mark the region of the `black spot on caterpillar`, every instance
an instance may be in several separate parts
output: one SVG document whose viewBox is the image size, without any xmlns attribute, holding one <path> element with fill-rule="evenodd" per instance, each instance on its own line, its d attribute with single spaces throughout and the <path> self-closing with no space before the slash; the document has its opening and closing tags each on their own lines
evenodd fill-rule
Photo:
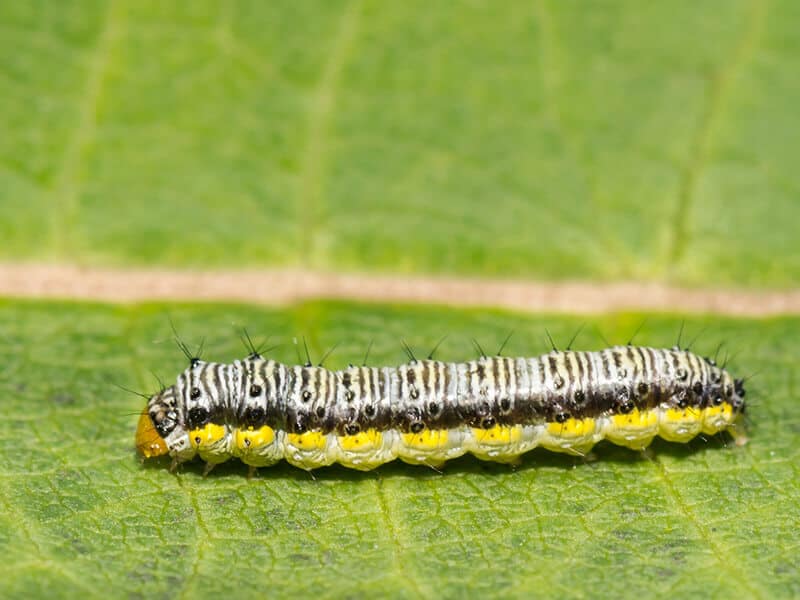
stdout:
<svg viewBox="0 0 800 600">
<path fill-rule="evenodd" d="M 602 439 L 637 450 L 645 449 L 657 435 L 669 441 L 686 442 L 701 433 L 712 434 L 735 429 L 745 409 L 743 382 L 715 364 L 688 351 L 626 345 L 595 352 L 556 351 L 534 358 L 483 357 L 460 363 L 413 359 L 397 367 L 352 367 L 337 371 L 308 365 L 290 366 L 259 356 L 257 352 L 229 364 L 205 362 L 194 357 L 175 383 L 152 396 L 140 417 L 135 446 L 144 457 L 171 455 L 175 464 L 200 456 L 210 467 L 234 457 L 253 467 L 269 466 L 283 459 L 306 470 L 336 463 L 365 471 L 397 458 L 410 463 L 436 466 L 468 452 L 482 459 L 509 463 L 538 445 L 553 451 L 583 455 Z"/>
</svg>

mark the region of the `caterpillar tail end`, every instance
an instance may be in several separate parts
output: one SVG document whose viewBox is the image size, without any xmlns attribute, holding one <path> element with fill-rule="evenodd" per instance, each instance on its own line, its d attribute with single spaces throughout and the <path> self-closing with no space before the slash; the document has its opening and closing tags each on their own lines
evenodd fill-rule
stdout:
<svg viewBox="0 0 800 600">
<path fill-rule="evenodd" d="M 168 450 L 167 444 L 157 431 L 148 413 L 147 406 L 140 415 L 135 438 L 136 448 L 139 454 L 146 458 L 158 457 L 167 454 Z"/>
<path fill-rule="evenodd" d="M 747 436 L 747 432 L 742 419 L 737 419 L 728 430 L 732 437 L 735 445 L 738 447 L 744 447 L 749 441 L 749 437 Z"/>
</svg>

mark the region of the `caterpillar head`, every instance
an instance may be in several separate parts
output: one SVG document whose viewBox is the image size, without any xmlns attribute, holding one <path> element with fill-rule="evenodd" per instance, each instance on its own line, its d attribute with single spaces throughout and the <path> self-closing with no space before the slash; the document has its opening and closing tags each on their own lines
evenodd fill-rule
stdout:
<svg viewBox="0 0 800 600">
<path fill-rule="evenodd" d="M 174 385 L 161 391 L 150 398 L 147 405 L 142 412 L 139 419 L 135 438 L 137 451 L 146 458 L 161 456 L 169 452 L 174 453 L 171 441 L 176 437 L 179 421 L 176 405 L 177 401 Z"/>
</svg>

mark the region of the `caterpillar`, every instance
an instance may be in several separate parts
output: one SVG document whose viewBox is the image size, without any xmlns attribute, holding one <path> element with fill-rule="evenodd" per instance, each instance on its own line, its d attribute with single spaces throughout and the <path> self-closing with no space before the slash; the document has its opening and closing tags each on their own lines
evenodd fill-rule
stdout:
<svg viewBox="0 0 800 600">
<path fill-rule="evenodd" d="M 712 360 L 678 348 L 664 349 L 627 345 L 591 352 L 554 350 L 536 358 L 486 357 L 459 363 L 413 359 L 397 367 L 351 367 L 336 371 L 308 364 L 290 367 L 255 353 L 229 364 L 192 359 L 174 384 L 152 395 L 139 418 L 135 446 L 144 458 L 171 455 L 173 467 L 198 455 L 208 469 L 235 456 L 252 468 L 270 466 L 282 460 L 308 471 L 337 462 L 353 469 L 369 470 L 394 459 L 435 467 L 468 452 L 483 460 L 513 463 L 524 453 L 538 446 L 558 452 L 584 456 L 601 439 L 639 451 L 647 447 L 656 436 L 672 442 L 687 442 L 697 435 L 736 430 L 745 409 L 743 379 L 736 379 Z"/>
</svg>

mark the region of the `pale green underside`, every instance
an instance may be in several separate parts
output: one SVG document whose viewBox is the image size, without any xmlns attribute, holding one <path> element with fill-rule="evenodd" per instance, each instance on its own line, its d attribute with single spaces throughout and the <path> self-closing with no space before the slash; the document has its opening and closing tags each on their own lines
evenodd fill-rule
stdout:
<svg viewBox="0 0 800 600">
<path fill-rule="evenodd" d="M 494 351 L 511 328 L 516 331 L 506 350 L 511 356 L 546 352 L 545 326 L 562 345 L 586 322 L 575 348 L 595 349 L 604 346 L 595 326 L 612 342 L 625 342 L 641 322 L 641 314 L 588 320 L 428 308 L 388 308 L 318 303 L 281 311 L 225 306 L 149 306 L 133 308 L 6 302 L 0 305 L 3 417 L 0 426 L 0 554 L 0 596 L 101 597 L 126 595 L 151 598 L 208 597 L 228 594 L 281 597 L 456 597 L 490 591 L 499 597 L 628 595 L 633 589 L 667 596 L 770 597 L 800 594 L 796 526 L 800 519 L 797 384 L 800 320 L 742 321 L 688 319 L 685 328 L 689 338 L 707 326 L 694 348 L 711 354 L 720 340 L 738 354 L 730 367 L 738 376 L 759 372 L 748 384 L 751 441 L 744 447 L 725 446 L 717 439 L 680 445 L 656 441 L 651 458 L 603 443 L 592 462 L 536 450 L 516 469 L 466 457 L 448 464 L 443 474 L 394 462 L 368 474 L 332 467 L 309 474 L 285 465 L 261 470 L 256 479 L 246 479 L 246 467 L 233 460 L 203 480 L 197 463 L 172 476 L 161 462 L 142 466 L 132 450 L 136 416 L 144 401 L 112 386 L 111 381 L 143 391 L 157 386 L 149 370 L 170 381 L 186 362 L 171 340 L 168 314 L 190 346 L 205 336 L 206 358 L 228 360 L 246 353 L 236 336 L 243 325 L 254 335 L 272 333 L 278 360 L 295 361 L 292 334 L 307 334 L 313 358 L 338 341 L 342 343 L 327 362 L 332 368 L 359 361 L 373 338 L 372 364 L 394 364 L 405 360 L 398 342 L 403 337 L 423 355 L 446 333 L 439 357 L 450 360 L 473 356 L 467 335 Z M 649 317 L 636 343 L 664 346 L 674 343 L 681 319 Z"/>
<path fill-rule="evenodd" d="M 799 212 L 800 80 L 797 76 L 800 6 L 796 0 L 621 2 L 567 0 L 448 2 L 349 0 L 166 3 L 123 0 L 71 2 L 2 2 L 0 17 L 0 259 L 52 260 L 90 264 L 226 267 L 299 265 L 325 269 L 455 273 L 549 278 L 648 279 L 701 285 L 790 286 L 800 280 Z"/>
</svg>

